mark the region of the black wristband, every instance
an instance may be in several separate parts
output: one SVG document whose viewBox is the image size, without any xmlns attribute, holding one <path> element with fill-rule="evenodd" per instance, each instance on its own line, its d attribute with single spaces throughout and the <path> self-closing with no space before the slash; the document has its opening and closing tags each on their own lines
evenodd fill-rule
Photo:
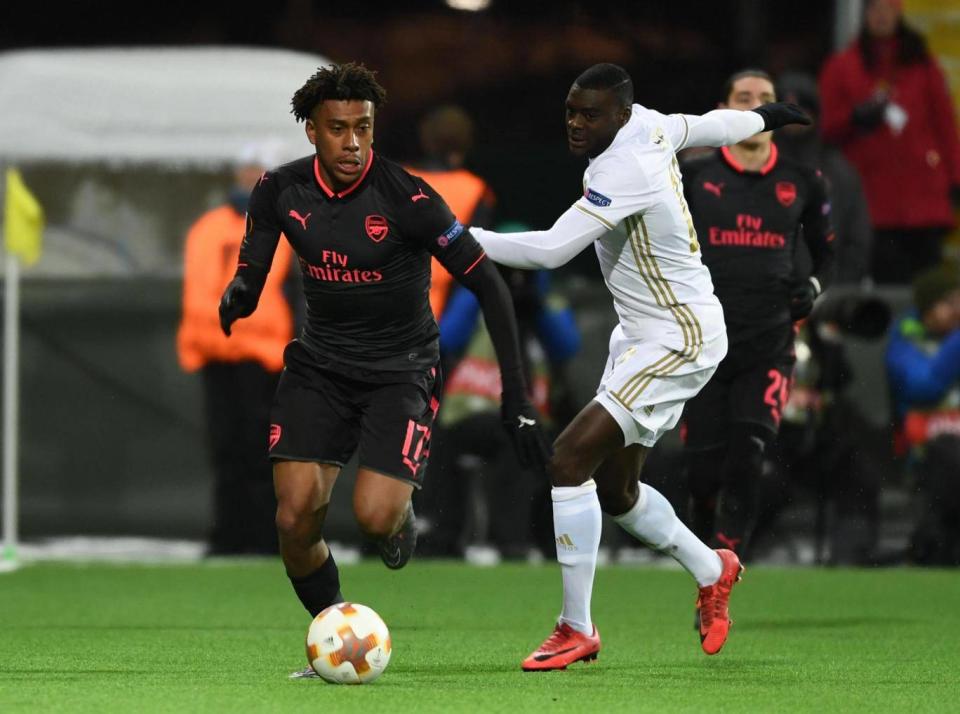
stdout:
<svg viewBox="0 0 960 714">
<path fill-rule="evenodd" d="M 245 285 L 257 295 L 261 292 L 268 274 L 267 269 L 257 265 L 241 261 L 238 264 L 235 276 L 242 279 Z"/>
</svg>

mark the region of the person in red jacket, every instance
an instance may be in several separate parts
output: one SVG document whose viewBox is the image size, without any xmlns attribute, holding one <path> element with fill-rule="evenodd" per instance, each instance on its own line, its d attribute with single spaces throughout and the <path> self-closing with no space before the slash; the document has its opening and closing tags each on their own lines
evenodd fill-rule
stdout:
<svg viewBox="0 0 960 714">
<path fill-rule="evenodd" d="M 900 0 L 867 0 L 862 32 L 849 47 L 829 58 L 821 71 L 822 129 L 826 141 L 838 144 L 862 176 L 875 234 L 872 269 L 876 283 L 908 283 L 919 272 L 939 262 L 945 236 L 955 223 L 952 201 L 960 184 L 960 144 L 954 110 L 943 72 L 927 48 L 925 39 L 903 21 Z"/>
</svg>

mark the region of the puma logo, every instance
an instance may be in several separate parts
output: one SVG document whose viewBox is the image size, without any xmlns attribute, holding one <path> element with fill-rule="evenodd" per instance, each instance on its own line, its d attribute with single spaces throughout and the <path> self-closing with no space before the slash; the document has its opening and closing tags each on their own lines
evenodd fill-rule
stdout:
<svg viewBox="0 0 960 714">
<path fill-rule="evenodd" d="M 536 426 L 536 420 L 532 419 L 519 415 L 518 417 L 519 425 L 520 429 L 525 426 Z"/>
<path fill-rule="evenodd" d="M 721 532 L 716 532 L 716 540 L 726 547 L 731 550 L 735 550 L 737 546 L 741 540 L 740 538 L 729 537 Z"/>
<path fill-rule="evenodd" d="M 422 199 L 429 199 L 429 196 L 424 193 L 421 187 L 418 194 L 411 196 L 411 199 L 414 203 Z"/>
<path fill-rule="evenodd" d="M 296 210 L 290 210 L 288 215 L 296 220 L 300 223 L 305 231 L 307 227 L 306 222 L 313 213 L 309 213 L 305 216 L 301 216 Z"/>
<path fill-rule="evenodd" d="M 721 182 L 717 184 L 707 181 L 703 182 L 703 188 L 708 191 L 714 194 L 719 198 L 720 197 L 725 184 Z"/>
</svg>

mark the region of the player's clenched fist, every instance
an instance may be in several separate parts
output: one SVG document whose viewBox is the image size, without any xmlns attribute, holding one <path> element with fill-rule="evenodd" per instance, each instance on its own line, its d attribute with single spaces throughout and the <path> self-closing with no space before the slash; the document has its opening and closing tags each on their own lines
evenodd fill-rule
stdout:
<svg viewBox="0 0 960 714">
<path fill-rule="evenodd" d="M 525 397 L 520 399 L 503 394 L 501 413 L 503 424 L 517 453 L 521 466 L 545 472 L 552 451 L 549 441 L 542 428 L 540 415 Z"/>
<path fill-rule="evenodd" d="M 762 105 L 751 110 L 761 115 L 764 120 L 764 131 L 771 131 L 790 124 L 797 124 L 808 125 L 813 122 L 810 118 L 798 105 L 788 102 L 775 102 Z"/>
<path fill-rule="evenodd" d="M 256 307 L 258 294 L 248 283 L 244 277 L 237 275 L 228 285 L 221 298 L 219 308 L 219 316 L 221 328 L 228 337 L 231 333 L 231 326 L 234 321 L 240 318 L 250 316 Z"/>
</svg>

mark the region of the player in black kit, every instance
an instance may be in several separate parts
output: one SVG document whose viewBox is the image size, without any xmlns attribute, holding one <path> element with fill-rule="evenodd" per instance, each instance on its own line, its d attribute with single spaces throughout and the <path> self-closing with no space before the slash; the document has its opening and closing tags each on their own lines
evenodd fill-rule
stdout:
<svg viewBox="0 0 960 714">
<path fill-rule="evenodd" d="M 536 413 L 528 400 L 510 294 L 495 266 L 433 188 L 372 150 L 375 107 L 382 103 L 386 94 L 369 69 L 352 63 L 319 69 L 292 98 L 295 119 L 303 121 L 316 153 L 264 173 L 253 191 L 236 274 L 224 293 L 220 307 L 221 325 L 228 335 L 233 321 L 253 313 L 282 231 L 299 257 L 307 305 L 306 326 L 284 351 L 285 366 L 272 408 L 269 450 L 273 462 L 281 556 L 296 593 L 312 616 L 341 599 L 338 570 L 321 535 L 330 495 L 340 469 L 359 448 L 359 467 L 352 505 L 361 530 L 377 541 L 387 567 L 402 568 L 413 552 L 416 534 L 410 496 L 421 485 L 441 390 L 438 360 L 438 329 L 428 302 L 431 254 L 479 299 L 500 362 L 503 386 L 502 417 L 524 464 L 542 468 L 549 452 Z"/>
<path fill-rule="evenodd" d="M 776 436 L 794 365 L 794 322 L 808 316 L 819 293 L 827 286 L 833 263 L 833 236 L 825 184 L 817 172 L 779 157 L 769 131 L 687 162 L 683 168 L 683 182 L 705 263 L 710 270 L 715 292 L 723 307 L 729 342 L 728 353 L 707 385 L 685 407 L 686 457 L 691 493 L 691 519 L 695 533 L 713 546 L 732 549 L 743 557 L 755 515 L 756 485 L 761 475 L 764 453 Z M 725 86 L 723 107 L 749 110 L 776 100 L 772 80 L 764 71 L 747 70 L 734 74 Z M 794 257 L 802 239 L 812 258 L 813 275 L 797 275 Z"/>
</svg>

